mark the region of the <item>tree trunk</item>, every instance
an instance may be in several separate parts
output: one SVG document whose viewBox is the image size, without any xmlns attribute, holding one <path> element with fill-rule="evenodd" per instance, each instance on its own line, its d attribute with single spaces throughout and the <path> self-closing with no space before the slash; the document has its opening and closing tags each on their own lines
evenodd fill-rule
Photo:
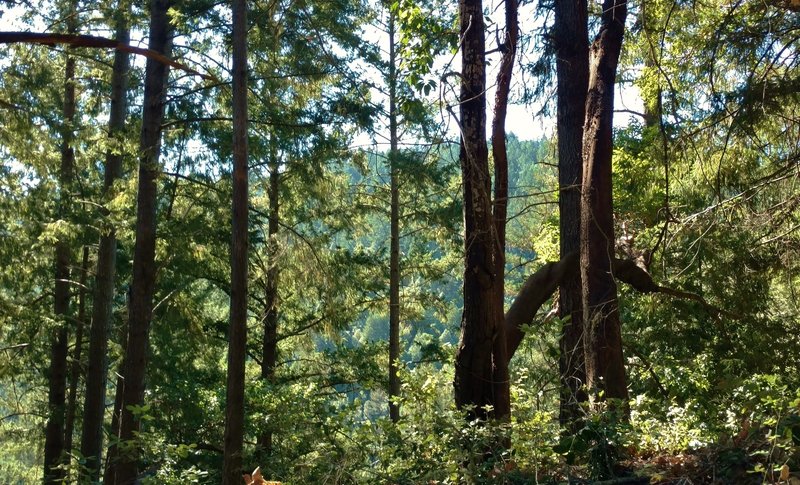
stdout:
<svg viewBox="0 0 800 485">
<path fill-rule="evenodd" d="M 242 456 L 244 425 L 244 390 L 247 324 L 248 232 L 248 191 L 247 100 L 247 5 L 245 0 L 232 0 L 233 28 L 233 82 L 232 86 L 233 100 L 233 190 L 232 213 L 231 278 L 230 320 L 226 398 L 226 415 L 224 445 L 223 483 L 229 485 L 239 484 L 242 480 Z"/>
<path fill-rule="evenodd" d="M 136 240 L 134 250 L 133 275 L 130 293 L 127 348 L 123 366 L 125 385 L 120 423 L 120 441 L 132 441 L 140 428 L 140 417 L 132 411 L 131 406 L 141 406 L 144 400 L 145 380 L 155 281 L 156 211 L 157 203 L 157 178 L 160 172 L 159 163 L 161 130 L 167 86 L 168 66 L 149 58 L 146 65 L 144 90 L 137 204 Z M 169 0 L 151 0 L 149 48 L 168 57 L 170 52 Z M 133 446 L 131 454 L 119 455 L 119 459 L 112 463 L 116 483 L 133 483 L 137 476 L 138 449 Z"/>
<path fill-rule="evenodd" d="M 77 405 L 77 390 L 81 372 L 81 362 L 83 343 L 83 336 L 85 325 L 85 310 L 86 288 L 89 259 L 89 247 L 84 245 L 83 249 L 82 260 L 79 284 L 78 313 L 75 323 L 75 335 L 72 359 L 72 364 L 70 368 L 70 377 L 66 416 L 65 423 L 65 431 L 64 446 L 65 454 L 68 458 L 72 452 L 74 423 Z"/>
<path fill-rule="evenodd" d="M 568 254 L 580 252 L 580 189 L 582 181 L 583 153 L 583 132 L 589 71 L 587 0 L 556 0 L 553 35 L 557 60 L 557 115 L 560 233 L 560 256 L 563 260 Z M 583 315 L 580 272 L 576 271 L 559 286 L 559 316 L 563 322 L 560 340 L 559 372 L 560 378 L 560 423 L 567 427 L 580 418 L 580 403 L 586 402 L 583 336 Z"/>
<path fill-rule="evenodd" d="M 117 374 L 115 393 L 115 398 L 112 413 L 110 432 L 111 442 L 106 456 L 103 480 L 103 484 L 114 484 L 115 480 L 116 468 L 115 463 L 118 456 L 118 450 L 117 445 L 120 434 L 121 411 L 123 403 L 124 393 L 124 379 L 121 374 L 122 368 Z M 128 329 L 127 322 L 124 322 L 120 330 L 120 345 L 122 349 L 127 349 L 127 339 Z"/>
<path fill-rule="evenodd" d="M 499 46 L 503 54 L 497 78 L 497 84 L 494 115 L 492 125 L 492 146 L 494 162 L 494 196 L 492 211 L 495 235 L 494 260 L 494 299 L 495 311 L 502 319 L 505 301 L 505 262 L 506 230 L 508 199 L 508 164 L 505 125 L 510 88 L 518 40 L 518 0 L 505 0 L 505 37 L 503 45 Z M 504 320 L 496 322 L 497 329 L 493 345 L 493 355 L 495 360 L 493 381 L 498 389 L 495 395 L 495 406 L 500 406 L 500 412 L 497 416 L 501 419 L 510 419 L 510 399 L 508 365 L 509 360 Z M 502 361 L 504 365 L 498 365 L 496 361 Z"/>
<path fill-rule="evenodd" d="M 463 184 L 465 235 L 465 264 L 463 294 L 464 300 L 460 341 L 457 353 L 454 385 L 456 406 L 460 409 L 473 406 L 469 413 L 471 418 L 508 420 L 510 414 L 508 363 L 505 345 L 494 345 L 497 340 L 505 341 L 502 307 L 497 303 L 496 259 L 498 242 L 492 213 L 491 188 L 486 140 L 485 57 L 484 20 L 481 0 L 460 0 L 460 36 L 462 40 L 462 81 L 460 99 L 460 123 L 461 133 L 460 156 Z M 487 411 L 486 406 L 492 406 L 491 411 Z"/>
<path fill-rule="evenodd" d="M 516 0 L 505 0 L 505 11 L 506 33 L 502 49 L 503 55 L 497 77 L 497 84 L 495 100 L 495 109 L 492 126 L 492 147 L 494 163 L 494 189 L 493 212 L 497 242 L 497 254 L 495 258 L 495 272 L 497 296 L 497 304 L 504 308 L 505 294 L 504 290 L 506 226 L 508 199 L 508 164 L 505 125 L 510 88 L 518 40 L 518 5 Z"/>
<path fill-rule="evenodd" d="M 280 203 L 279 195 L 280 187 L 280 176 L 276 145 L 273 138 L 270 145 L 269 178 L 269 189 L 268 193 L 269 201 L 268 243 L 268 262 L 269 266 L 266 273 L 264 331 L 262 354 L 262 378 L 269 383 L 274 382 L 277 357 L 279 302 L 278 286 L 280 271 L 277 259 L 278 251 L 277 237 L 280 223 L 279 215 Z M 259 445 L 267 456 L 272 455 L 273 443 L 273 431 L 268 425 L 259 438 Z"/>
<path fill-rule="evenodd" d="M 112 317 L 116 264 L 116 235 L 114 225 L 106 224 L 100 237 L 95 278 L 95 283 L 89 346 L 88 365 L 81 440 L 81 454 L 86 460 L 87 479 L 94 482 L 99 478 L 101 452 L 103 443 L 103 426 L 106 398 L 108 333 Z M 127 87 L 129 64 L 129 54 L 116 49 L 111 82 L 111 101 L 109 121 L 109 140 L 113 148 L 106 151 L 104 182 L 104 193 L 106 200 L 110 198 L 114 182 L 120 176 L 122 169 L 122 155 L 119 149 L 122 140 L 127 110 Z M 130 3 L 124 0 L 120 2 L 116 22 L 116 37 L 119 42 L 129 43 L 129 32 L 127 21 Z"/>
<path fill-rule="evenodd" d="M 391 421 L 397 423 L 400 418 L 400 406 L 393 400 L 400 396 L 401 383 L 398 374 L 400 352 L 400 245 L 399 222 L 399 183 L 397 158 L 398 154 L 397 88 L 397 71 L 396 66 L 397 60 L 395 38 L 396 33 L 395 12 L 389 12 L 389 108 L 390 142 L 389 162 L 390 176 L 390 271 L 389 294 L 389 412 Z"/>
<path fill-rule="evenodd" d="M 625 400 L 628 395 L 623 357 L 616 285 L 612 269 L 615 250 L 612 187 L 612 142 L 614 87 L 617 66 L 623 38 L 627 4 L 626 0 L 604 0 L 601 29 L 591 47 L 590 74 L 583 142 L 584 163 L 581 208 L 581 267 L 585 354 L 586 382 L 592 398 L 617 398 Z"/>
<path fill-rule="evenodd" d="M 44 482 L 60 482 L 64 477 L 64 471 L 55 468 L 64 463 L 64 435 L 66 380 L 68 348 L 68 323 L 70 307 L 70 279 L 71 253 L 69 242 L 60 237 L 56 243 L 55 250 L 54 312 L 58 326 L 51 338 L 51 360 L 48 373 L 48 419 L 45 432 L 44 463 Z M 70 199 L 74 174 L 74 150 L 73 146 L 75 113 L 75 59 L 68 55 L 65 62 L 64 80 L 63 123 L 61 130 L 61 158 L 59 174 L 60 197 L 59 202 L 59 218 L 70 219 Z M 68 32 L 72 34 L 78 31 L 75 6 L 71 5 L 67 13 Z"/>
</svg>

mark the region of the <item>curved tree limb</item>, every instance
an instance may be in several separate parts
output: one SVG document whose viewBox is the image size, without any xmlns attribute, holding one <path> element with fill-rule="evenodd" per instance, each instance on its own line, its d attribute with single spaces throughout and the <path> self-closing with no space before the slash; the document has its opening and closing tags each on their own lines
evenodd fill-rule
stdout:
<svg viewBox="0 0 800 485">
<path fill-rule="evenodd" d="M 660 285 L 656 283 L 648 272 L 632 260 L 615 259 L 612 266 L 615 278 L 626 283 L 638 291 L 645 293 L 662 293 L 677 298 L 695 301 L 701 305 L 707 312 L 717 317 L 723 315 L 732 319 L 739 319 L 739 316 L 728 311 L 717 307 L 711 304 L 700 295 L 695 293 L 672 288 Z"/>
<path fill-rule="evenodd" d="M 553 294 L 566 277 L 578 271 L 579 258 L 577 252 L 572 252 L 560 261 L 547 263 L 526 280 L 505 316 L 507 352 L 510 361 L 525 335 L 521 326 L 530 324 L 541 307 Z M 661 293 L 677 298 L 695 301 L 703 306 L 706 311 L 715 316 L 723 315 L 733 319 L 739 319 L 737 315 L 712 305 L 699 294 L 668 287 L 657 284 L 649 273 L 632 260 L 615 258 L 612 263 L 612 270 L 615 278 L 629 285 L 640 293 Z"/>
<path fill-rule="evenodd" d="M 567 275 L 574 274 L 578 269 L 578 252 L 572 252 L 560 261 L 547 263 L 526 280 L 505 316 L 507 350 L 509 361 L 519 346 L 524 335 L 520 327 L 530 323 L 540 308 L 552 295 Z"/>
<path fill-rule="evenodd" d="M 175 68 L 211 81 L 218 81 L 214 76 L 197 71 L 158 52 L 150 49 L 137 47 L 112 39 L 97 36 L 51 33 L 17 32 L 2 31 L 0 35 L 0 44 L 19 43 L 38 44 L 52 46 L 56 44 L 63 44 L 75 47 L 102 48 L 110 48 L 133 54 L 142 56 L 168 66 Z"/>
</svg>

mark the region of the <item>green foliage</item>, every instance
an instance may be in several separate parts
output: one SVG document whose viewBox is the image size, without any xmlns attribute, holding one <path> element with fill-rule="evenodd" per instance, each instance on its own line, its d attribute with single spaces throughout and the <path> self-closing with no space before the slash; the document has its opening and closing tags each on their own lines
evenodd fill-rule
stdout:
<svg viewBox="0 0 800 485">
<path fill-rule="evenodd" d="M 640 463 L 656 456 L 692 456 L 730 483 L 775 481 L 781 465 L 800 470 L 800 355 L 797 351 L 800 316 L 800 217 L 797 186 L 798 129 L 797 13 L 779 2 L 650 2 L 634 7 L 619 79 L 625 91 L 632 84 L 641 95 L 645 115 L 616 131 L 613 173 L 618 256 L 638 259 L 658 284 L 695 296 L 644 295 L 620 283 L 620 302 L 631 402 L 591 413 L 575 434 L 565 434 L 558 422 L 558 334 L 561 322 L 551 318 L 552 302 L 525 329 L 527 337 L 511 362 L 513 411 L 510 423 L 467 423 L 452 403 L 453 354 L 459 331 L 462 260 L 457 144 L 436 119 L 446 73 L 437 72 L 458 46 L 453 3 L 401 0 L 372 5 L 359 0 L 280 0 L 250 5 L 250 278 L 246 466 L 286 483 L 519 483 L 606 478 L 622 474 L 620 463 Z M 140 61 L 131 72 L 132 117 L 123 142 L 111 146 L 106 133 L 111 51 L 70 49 L 78 58 L 75 206 L 69 215 L 57 216 L 64 53 L 60 48 L 19 44 L 0 49 L 0 451 L 0 483 L 28 483 L 40 480 L 46 395 L 46 351 L 52 330 L 66 323 L 52 314 L 52 245 L 57 239 L 68 240 L 75 257 L 85 245 L 92 255 L 99 235 L 114 227 L 118 238 L 116 300 L 110 337 L 108 403 L 115 392 L 134 244 L 136 151 L 142 71 Z M 218 483 L 222 459 L 229 278 L 231 136 L 227 59 L 229 36 L 227 6 L 201 0 L 176 3 L 171 11 L 177 59 L 223 81 L 218 84 L 176 72 L 171 75 L 163 140 L 163 175 L 159 178 L 158 273 L 148 369 L 144 427 L 134 444 L 142 447 L 146 483 Z M 555 140 L 528 141 L 508 136 L 509 199 L 506 300 L 542 262 L 559 258 Z M 367 133 L 379 140 L 386 110 L 380 92 L 389 71 L 379 43 L 368 41 L 388 10 L 394 14 L 399 32 L 398 108 L 406 146 L 393 157 L 400 176 L 402 286 L 401 422 L 387 421 L 388 153 L 351 148 Z M 262 379 L 260 366 L 267 274 L 278 267 L 278 359 L 274 379 Z M 544 53 L 527 66 L 524 89 L 544 93 L 553 71 L 547 17 L 532 26 L 524 19 L 523 55 L 534 45 Z M 34 30 L 64 31 L 59 2 L 45 2 L 20 17 Z M 115 5 L 86 5 L 80 14 L 82 33 L 108 35 Z M 104 197 L 101 162 L 109 149 L 124 155 L 124 178 Z M 279 173 L 279 232 L 268 235 L 271 176 Z M 253 443 L 264 429 L 274 433 L 270 455 Z M 134 32 L 145 32 L 144 11 L 137 5 L 130 20 Z M 74 449 L 69 466 L 72 478 L 84 461 Z M 511 446 L 490 462 L 484 457 L 510 439 Z M 628 423 L 616 411 L 630 407 Z"/>
<path fill-rule="evenodd" d="M 402 77 L 411 87 L 427 96 L 438 89 L 438 81 L 433 75 L 434 63 L 441 54 L 456 51 L 457 31 L 453 5 L 429 0 L 392 0 L 389 7 L 397 18 L 400 29 L 400 52 Z"/>
<path fill-rule="evenodd" d="M 565 456 L 567 464 L 585 463 L 589 479 L 597 481 L 611 479 L 619 475 L 618 465 L 621 460 L 628 429 L 622 406 L 624 403 L 608 401 L 601 404 L 598 409 L 592 410 L 584 422 L 583 427 L 574 434 L 565 436 L 553 447 L 554 451 Z"/>
</svg>

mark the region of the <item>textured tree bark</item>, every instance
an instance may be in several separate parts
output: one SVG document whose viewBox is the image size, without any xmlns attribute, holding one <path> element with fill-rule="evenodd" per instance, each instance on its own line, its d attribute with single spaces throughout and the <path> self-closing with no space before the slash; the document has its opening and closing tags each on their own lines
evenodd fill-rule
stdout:
<svg viewBox="0 0 800 485">
<path fill-rule="evenodd" d="M 590 75 L 583 143 L 584 162 L 581 207 L 581 268 L 583 311 L 585 328 L 584 337 L 586 383 L 592 399 L 618 398 L 624 400 L 628 397 L 623 357 L 616 285 L 612 270 L 615 249 L 612 190 L 612 153 L 614 88 L 617 66 L 622 44 L 627 7 L 627 0 L 604 0 L 600 29 L 591 47 Z"/>
<path fill-rule="evenodd" d="M 59 482 L 64 479 L 64 471 L 57 468 L 64 463 L 64 436 L 68 343 L 68 323 L 70 308 L 70 282 L 71 250 L 68 242 L 60 237 L 55 246 L 54 314 L 59 325 L 51 338 L 51 358 L 48 374 L 48 418 L 45 431 L 44 462 L 44 482 Z M 75 113 L 75 58 L 68 55 L 65 62 L 63 97 L 63 124 L 61 128 L 61 157 L 59 173 L 60 196 L 58 210 L 60 219 L 68 219 L 70 212 L 70 199 L 74 175 L 74 150 L 73 146 Z M 67 13 L 68 31 L 73 34 L 77 31 L 76 9 L 73 3 Z"/>
<path fill-rule="evenodd" d="M 269 202 L 268 243 L 268 262 L 269 266 L 266 273 L 265 297 L 264 334 L 263 340 L 261 377 L 269 383 L 274 382 L 278 353 L 277 345 L 278 341 L 279 305 L 279 283 L 280 269 L 277 258 L 278 254 L 278 246 L 277 239 L 280 221 L 280 200 L 279 196 L 281 177 L 275 140 L 271 140 L 269 167 L 269 188 L 268 192 Z M 261 434 L 258 439 L 259 446 L 267 456 L 271 455 L 273 447 L 273 430 L 268 427 Z"/>
<path fill-rule="evenodd" d="M 81 363 L 83 344 L 83 335 L 86 324 L 85 317 L 86 293 L 86 288 L 89 260 L 89 250 L 88 246 L 83 246 L 82 260 L 79 283 L 78 308 L 78 313 L 75 322 L 75 330 L 74 345 L 70 370 L 69 390 L 67 402 L 65 425 L 64 450 L 65 455 L 69 457 L 72 451 L 74 426 L 77 404 L 77 394 L 78 386 L 81 375 Z"/>
<path fill-rule="evenodd" d="M 580 189 L 582 181 L 583 153 L 583 132 L 589 72 L 589 54 L 587 0 L 556 0 L 553 34 L 557 60 L 557 115 L 560 235 L 560 256 L 563 260 L 569 253 L 577 253 L 580 249 Z M 559 372 L 561 384 L 560 389 L 560 411 L 559 416 L 561 424 L 568 427 L 580 417 L 580 403 L 586 402 L 583 336 L 583 315 L 580 272 L 574 271 L 559 286 L 558 310 L 563 323 L 560 341 Z"/>
<path fill-rule="evenodd" d="M 392 399 L 399 396 L 401 385 L 398 373 L 398 369 L 400 354 L 400 275 L 399 192 L 399 177 L 397 164 L 398 150 L 397 89 L 395 28 L 395 14 L 391 12 L 389 18 L 389 104 L 390 139 L 389 165 L 390 173 L 390 241 L 389 328 L 389 412 L 391 421 L 397 423 L 400 418 L 400 411 L 399 406 Z"/>
<path fill-rule="evenodd" d="M 94 293 L 89 341 L 88 362 L 81 442 L 81 455 L 85 458 L 86 480 L 97 481 L 99 477 L 101 452 L 103 444 L 103 423 L 105 412 L 107 373 L 107 353 L 108 333 L 112 317 L 116 264 L 116 234 L 113 225 L 108 224 L 100 237 L 95 276 Z M 109 121 L 109 141 L 113 147 L 106 152 L 104 180 L 104 194 L 107 200 L 110 196 L 115 180 L 120 177 L 122 170 L 122 155 L 117 147 L 122 141 L 127 110 L 127 88 L 129 64 L 129 55 L 118 49 L 115 53 L 111 84 L 111 99 Z M 127 43 L 130 39 L 127 19 L 130 9 L 130 3 L 124 0 L 120 2 L 116 22 L 116 37 L 119 42 Z"/>
<path fill-rule="evenodd" d="M 497 304 L 497 281 L 495 273 L 498 242 L 492 213 L 491 188 L 486 140 L 485 75 L 485 45 L 482 0 L 460 0 L 460 36 L 462 40 L 462 79 L 460 99 L 461 129 L 460 159 L 463 184 L 465 236 L 465 265 L 463 291 L 464 302 L 460 341 L 457 353 L 454 385 L 456 406 L 460 409 L 469 408 L 470 417 L 484 419 L 508 419 L 510 415 L 508 364 L 505 345 L 494 345 L 497 340 L 505 341 L 502 307 Z"/>
<path fill-rule="evenodd" d="M 140 428 L 140 417 L 133 412 L 131 406 L 141 406 L 144 400 L 145 382 L 155 282 L 155 256 L 157 213 L 157 179 L 160 172 L 159 162 L 161 130 L 167 87 L 168 66 L 149 58 L 146 65 L 141 134 L 137 207 L 136 238 L 134 252 L 133 275 L 130 292 L 127 347 L 123 366 L 125 383 L 120 423 L 120 441 L 132 441 Z M 149 49 L 168 56 L 170 51 L 169 0 L 150 0 L 150 24 Z M 134 446 L 130 454 L 119 454 L 118 459 L 110 464 L 114 483 L 133 483 L 137 478 L 138 449 Z"/>
<path fill-rule="evenodd" d="M 223 483 L 227 485 L 238 485 L 242 480 L 242 457 L 245 407 L 244 396 L 247 325 L 248 231 L 248 189 L 247 100 L 247 0 L 232 0 L 233 28 L 233 56 L 232 60 L 233 80 L 232 86 L 233 100 L 233 172 L 230 317 L 227 384 L 226 389 L 226 414 L 224 444 Z"/>
</svg>

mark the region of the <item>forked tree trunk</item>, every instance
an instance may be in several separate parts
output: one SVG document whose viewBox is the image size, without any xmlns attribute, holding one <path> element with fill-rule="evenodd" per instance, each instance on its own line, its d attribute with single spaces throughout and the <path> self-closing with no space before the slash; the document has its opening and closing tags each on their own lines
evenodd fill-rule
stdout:
<svg viewBox="0 0 800 485">
<path fill-rule="evenodd" d="M 395 38 L 396 31 L 395 12 L 389 12 L 389 101 L 390 147 L 389 158 L 390 180 L 390 248 L 389 315 L 389 412 L 391 421 L 397 423 L 400 418 L 400 406 L 394 402 L 394 398 L 399 397 L 401 386 L 398 371 L 400 352 L 400 279 L 399 189 L 398 156 L 397 83 L 397 71 L 396 66 L 397 60 Z"/>
<path fill-rule="evenodd" d="M 560 256 L 563 260 L 568 254 L 580 252 L 580 208 L 583 159 L 583 132 L 589 72 L 587 0 L 556 0 L 553 36 L 556 51 L 557 85 L 557 119 L 560 233 Z M 560 285 L 558 302 L 559 316 L 563 322 L 560 340 L 559 369 L 560 383 L 560 423 L 569 428 L 580 416 L 580 403 L 586 402 L 583 336 L 583 314 L 580 272 L 575 271 Z"/>
<path fill-rule="evenodd" d="M 51 338 L 51 358 L 48 374 L 48 418 L 45 431 L 44 464 L 44 482 L 60 482 L 64 477 L 64 471 L 57 468 L 64 463 L 64 436 L 68 343 L 68 323 L 70 308 L 70 282 L 71 251 L 69 242 L 60 237 L 55 246 L 54 312 L 58 326 Z M 70 210 L 70 199 L 74 175 L 74 152 L 75 90 L 75 58 L 67 54 L 64 74 L 63 123 L 61 130 L 61 159 L 58 179 L 60 188 L 59 215 L 60 219 L 69 219 Z M 71 5 L 67 13 L 68 33 L 73 34 L 77 32 L 76 6 Z"/>
<path fill-rule="evenodd" d="M 463 291 L 464 304 L 460 341 L 457 353 L 454 385 L 456 404 L 460 410 L 470 406 L 470 417 L 485 419 L 508 419 L 510 412 L 508 362 L 505 344 L 494 345 L 499 340 L 505 343 L 505 331 L 502 308 L 497 301 L 496 259 L 498 256 L 498 243 L 492 211 L 491 186 L 486 139 L 485 53 L 484 20 L 481 0 L 460 0 L 460 36 L 462 40 L 462 69 L 460 103 L 460 125 L 461 133 L 460 156 L 463 186 L 465 235 L 465 265 Z"/>
<path fill-rule="evenodd" d="M 132 406 L 139 406 L 143 403 L 155 280 L 155 266 L 157 187 L 157 179 L 160 172 L 159 163 L 161 130 L 167 86 L 168 66 L 149 58 L 146 64 L 141 135 L 137 205 L 136 238 L 133 263 L 133 275 L 130 293 L 127 348 L 123 364 L 125 384 L 120 423 L 120 441 L 132 441 L 140 428 L 140 417 L 132 410 Z M 151 0 L 149 49 L 169 56 L 170 49 L 169 0 Z M 123 484 L 132 483 L 136 480 L 139 454 L 137 447 L 132 447 L 131 453 L 121 454 L 111 464 L 113 481 Z"/>
<path fill-rule="evenodd" d="M 612 186 L 612 152 L 614 89 L 617 66 L 622 44 L 627 7 L 627 0 L 604 0 L 600 30 L 591 47 L 590 72 L 583 143 L 584 162 L 581 207 L 581 270 L 584 319 L 586 382 L 593 399 L 616 398 L 624 400 L 628 397 L 622 347 L 616 283 L 612 269 L 615 251 Z"/>
<path fill-rule="evenodd" d="M 116 266 L 116 234 L 113 225 L 106 224 L 100 237 L 95 276 L 94 294 L 88 356 L 88 362 L 81 442 L 81 454 L 85 459 L 86 479 L 95 481 L 99 478 L 101 452 L 103 444 L 103 428 L 106 394 L 108 334 L 112 317 Z M 111 99 L 109 121 L 109 141 L 112 146 L 105 154 L 104 193 L 107 201 L 111 194 L 114 182 L 120 177 L 122 169 L 122 154 L 120 149 L 127 110 L 127 87 L 129 64 L 129 54 L 116 49 L 111 82 Z M 126 0 L 119 3 L 116 21 L 116 39 L 120 42 L 129 43 L 128 17 L 131 4 Z"/>
<path fill-rule="evenodd" d="M 227 485 L 238 485 L 242 480 L 242 456 L 244 429 L 244 389 L 247 328 L 248 230 L 248 193 L 247 98 L 247 0 L 232 0 L 233 28 L 233 57 L 232 61 L 233 79 L 232 89 L 233 99 L 233 180 L 230 319 L 226 397 L 226 413 L 224 443 L 223 483 Z"/>
</svg>

